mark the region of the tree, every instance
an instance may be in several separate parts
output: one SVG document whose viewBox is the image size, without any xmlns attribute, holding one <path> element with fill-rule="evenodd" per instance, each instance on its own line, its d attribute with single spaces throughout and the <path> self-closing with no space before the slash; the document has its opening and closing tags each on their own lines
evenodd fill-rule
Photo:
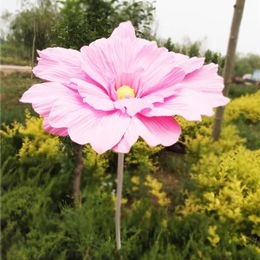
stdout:
<svg viewBox="0 0 260 260">
<path fill-rule="evenodd" d="M 115 0 L 65 0 L 62 4 L 58 22 L 55 27 L 55 33 L 56 37 L 52 40 L 53 44 L 60 46 L 78 49 L 82 46 L 88 44 L 96 39 L 109 36 L 114 28 L 122 21 L 131 20 L 137 31 L 137 34 L 148 39 L 151 34 L 151 25 L 153 21 L 153 17 L 154 7 L 152 3 L 141 1 L 130 1 L 132 2 Z"/>
<path fill-rule="evenodd" d="M 252 54 L 249 54 L 248 56 L 242 57 L 237 56 L 235 61 L 234 74 L 241 77 L 245 74 L 252 74 L 255 69 L 260 69 L 260 56 Z"/>
<path fill-rule="evenodd" d="M 11 23 L 11 30 L 8 36 L 8 41 L 17 46 L 23 45 L 30 53 L 32 49 L 33 42 L 35 42 L 35 49 L 44 49 L 50 44 L 50 40 L 52 35 L 52 28 L 57 18 L 58 14 L 58 10 L 56 5 L 53 1 L 49 0 L 41 0 L 37 6 L 27 6 L 20 12 L 16 15 Z"/>
</svg>

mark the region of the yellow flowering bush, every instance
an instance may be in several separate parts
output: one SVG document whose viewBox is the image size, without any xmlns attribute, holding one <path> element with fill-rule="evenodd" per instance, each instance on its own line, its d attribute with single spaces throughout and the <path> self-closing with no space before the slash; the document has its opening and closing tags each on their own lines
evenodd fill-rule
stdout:
<svg viewBox="0 0 260 260">
<path fill-rule="evenodd" d="M 259 107 L 260 101 L 260 91 L 257 92 L 253 94 L 243 96 L 232 101 L 227 105 L 225 113 L 225 120 L 229 121 L 238 119 L 241 115 L 242 116 L 251 122 L 254 123 L 258 122 L 260 119 L 260 105 Z"/>
<path fill-rule="evenodd" d="M 150 175 L 147 175 L 145 184 L 148 188 L 149 186 L 149 191 L 156 199 L 159 205 L 163 207 L 168 206 L 170 203 L 170 199 L 169 199 L 164 191 L 162 191 L 162 183 L 161 183 L 155 178 Z"/>
<path fill-rule="evenodd" d="M 238 230 L 246 236 L 252 236 L 259 233 L 260 193 L 260 150 L 252 151 L 241 146 L 220 155 L 214 154 L 205 154 L 192 169 L 192 178 L 197 184 L 197 188 L 193 191 L 188 192 L 184 205 L 179 208 L 179 213 L 183 215 L 188 215 L 194 213 L 210 214 L 224 223 L 228 221 L 234 230 Z M 248 226 L 246 230 L 242 230 L 244 226 Z"/>
<path fill-rule="evenodd" d="M 161 146 L 152 147 L 152 148 L 147 145 L 143 140 L 139 140 L 132 148 L 130 153 L 127 154 L 125 158 L 125 163 L 127 167 L 132 173 L 136 173 L 138 175 L 143 174 L 147 174 L 151 172 L 155 172 L 158 168 L 158 165 L 156 159 L 154 159 L 158 153 L 162 148 Z"/>
<path fill-rule="evenodd" d="M 220 238 L 217 233 L 217 226 L 213 225 L 214 226 L 209 226 L 208 231 L 208 240 L 210 241 L 211 245 L 215 247 L 219 242 L 220 240 Z"/>
</svg>

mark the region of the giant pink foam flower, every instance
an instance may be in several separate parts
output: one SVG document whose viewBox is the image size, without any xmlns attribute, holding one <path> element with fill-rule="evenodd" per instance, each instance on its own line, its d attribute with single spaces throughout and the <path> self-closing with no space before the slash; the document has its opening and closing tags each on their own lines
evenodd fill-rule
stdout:
<svg viewBox="0 0 260 260">
<path fill-rule="evenodd" d="M 61 48 L 48 48 L 39 52 L 38 65 L 33 69 L 34 75 L 48 82 L 34 85 L 22 95 L 21 102 L 32 103 L 34 110 L 44 118 L 44 129 L 53 134 L 63 136 L 69 135 L 74 142 L 83 145 L 89 143 L 97 153 L 102 153 L 110 149 L 120 153 L 127 153 L 140 136 L 151 146 L 160 144 L 167 146 L 174 144 L 182 131 L 173 116 L 179 115 L 189 120 L 200 120 L 202 115 L 213 115 L 213 107 L 225 105 L 229 100 L 222 95 L 223 81 L 221 77 L 217 75 L 217 68 L 216 64 L 203 65 L 205 59 L 196 57 L 190 58 L 184 55 L 171 52 L 164 48 L 158 48 L 155 42 L 148 41 L 136 37 L 133 26 L 130 22 L 124 22 L 119 25 L 108 39 L 103 38 L 95 41 L 88 46 L 82 47 L 80 51 Z"/>
</svg>

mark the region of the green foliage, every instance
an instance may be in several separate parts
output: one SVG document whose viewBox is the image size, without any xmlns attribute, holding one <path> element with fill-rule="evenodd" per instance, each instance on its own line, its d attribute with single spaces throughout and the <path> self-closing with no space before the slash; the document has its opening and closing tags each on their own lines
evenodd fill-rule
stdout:
<svg viewBox="0 0 260 260">
<path fill-rule="evenodd" d="M 229 97 L 232 99 L 240 97 L 247 94 L 252 94 L 256 92 L 260 89 L 260 87 L 256 85 L 243 85 L 231 84 L 230 87 L 229 93 Z"/>
<path fill-rule="evenodd" d="M 42 0 L 38 1 L 38 5 L 36 7 L 35 5 L 29 6 L 19 12 L 11 23 L 11 31 L 8 36 L 8 42 L 12 43 L 15 47 L 24 48 L 23 56 L 25 54 L 27 59 L 31 57 L 32 47 L 35 36 L 35 45 L 36 49 L 44 49 L 50 45 L 50 40 L 52 36 L 52 29 L 58 17 L 58 10 L 56 5 L 54 1 L 48 0 Z"/>
<path fill-rule="evenodd" d="M 12 73 L 7 75 L 1 74 L 1 89 L 0 87 L 1 101 L 2 105 L 0 109 L 1 109 L 1 122 L 4 123 L 10 124 L 14 121 L 23 122 L 25 117 L 24 109 L 29 109 L 31 112 L 32 110 L 30 105 L 20 104 L 19 99 L 28 87 L 40 81 L 35 78 L 31 79 L 31 75 L 28 73 Z"/>
<path fill-rule="evenodd" d="M 260 69 L 260 55 L 250 54 L 244 57 L 236 57 L 235 65 L 234 70 L 234 74 L 238 76 L 242 76 L 249 73 L 250 74 L 252 74 L 255 69 Z"/>
<path fill-rule="evenodd" d="M 154 9 L 153 4 L 145 1 L 136 1 L 100 0 L 67 0 L 62 2 L 62 7 L 60 12 L 59 19 L 55 27 L 55 31 L 56 37 L 53 42 L 59 46 L 68 47 L 78 49 L 85 45 L 87 45 L 97 39 L 109 36 L 114 28 L 122 21 L 130 20 L 136 28 L 139 35 L 146 36 L 148 37 L 151 33 L 150 26 L 153 20 L 153 13 Z"/>
<path fill-rule="evenodd" d="M 3 64 L 7 64 L 26 65 L 30 65 L 30 61 L 28 58 L 30 57 L 31 53 L 27 48 L 21 45 L 17 46 L 14 46 L 13 44 L 2 42 L 4 43 L 0 43 L 0 63 Z"/>
</svg>

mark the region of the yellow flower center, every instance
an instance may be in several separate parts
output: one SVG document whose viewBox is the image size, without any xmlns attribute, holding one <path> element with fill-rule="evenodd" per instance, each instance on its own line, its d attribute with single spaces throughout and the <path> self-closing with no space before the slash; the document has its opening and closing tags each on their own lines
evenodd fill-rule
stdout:
<svg viewBox="0 0 260 260">
<path fill-rule="evenodd" d="M 133 98 L 135 97 L 135 94 L 134 89 L 126 85 L 125 85 L 121 86 L 121 87 L 117 89 L 117 95 L 118 99 L 122 99 Z"/>
</svg>

